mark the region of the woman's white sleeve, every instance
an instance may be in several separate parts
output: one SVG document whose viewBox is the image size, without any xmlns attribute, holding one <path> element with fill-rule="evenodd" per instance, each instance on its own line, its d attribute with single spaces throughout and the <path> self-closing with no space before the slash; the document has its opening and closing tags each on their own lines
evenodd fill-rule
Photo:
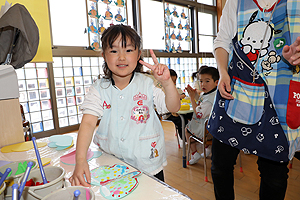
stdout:
<svg viewBox="0 0 300 200">
<path fill-rule="evenodd" d="M 83 114 L 90 114 L 98 117 L 101 118 L 103 114 L 103 107 L 101 97 L 98 91 L 92 86 L 90 86 L 89 91 L 85 96 L 84 100 L 80 108 Z"/>
<path fill-rule="evenodd" d="M 231 47 L 232 43 L 232 39 L 233 39 L 237 32 L 237 6 L 238 0 L 227 0 L 225 5 L 222 11 L 222 15 L 220 19 L 219 28 L 216 39 L 214 40 L 213 49 L 213 53 L 215 53 L 215 49 L 221 47 L 227 51 L 229 54 Z"/>
<path fill-rule="evenodd" d="M 169 113 L 169 112 L 166 106 L 165 99 L 165 94 L 160 88 L 156 87 L 153 84 L 153 101 L 156 109 L 159 114 L 162 114 Z"/>
</svg>

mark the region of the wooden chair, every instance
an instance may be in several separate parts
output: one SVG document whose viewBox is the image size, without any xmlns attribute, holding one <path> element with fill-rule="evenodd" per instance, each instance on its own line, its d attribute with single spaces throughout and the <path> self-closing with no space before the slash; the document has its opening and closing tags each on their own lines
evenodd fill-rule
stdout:
<svg viewBox="0 0 300 200">
<path fill-rule="evenodd" d="M 212 145 L 212 140 L 208 140 L 207 137 L 207 136 L 209 133 L 206 127 L 207 127 L 208 119 L 205 122 L 205 131 L 204 135 L 203 140 L 193 135 L 191 135 L 188 139 L 188 146 L 187 161 L 187 165 L 189 165 L 190 146 L 190 142 L 191 138 L 198 142 L 202 144 L 203 148 L 203 152 L 204 156 L 203 161 L 204 159 L 204 168 L 205 178 L 205 182 L 208 182 L 207 173 L 207 169 L 206 152 L 205 147 L 211 145 Z M 240 172 L 243 172 L 241 158 L 241 153 L 239 153 L 239 158 Z"/>
<path fill-rule="evenodd" d="M 22 120 L 23 129 L 25 141 L 30 141 L 32 139 L 32 135 L 29 121 L 27 120 L 26 120 L 23 107 L 20 103 L 20 107 Z"/>
</svg>

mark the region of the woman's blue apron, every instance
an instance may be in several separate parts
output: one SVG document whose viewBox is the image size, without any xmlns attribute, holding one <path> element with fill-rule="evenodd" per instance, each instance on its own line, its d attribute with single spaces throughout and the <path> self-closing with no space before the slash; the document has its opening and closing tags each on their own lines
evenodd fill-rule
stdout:
<svg viewBox="0 0 300 200">
<path fill-rule="evenodd" d="M 233 40 L 234 50 L 232 58 L 228 68 L 228 73 L 231 79 L 231 92 L 235 99 L 233 100 L 227 100 L 221 97 L 219 90 L 217 93 L 214 106 L 207 127 L 210 133 L 221 142 L 244 151 L 246 153 L 254 154 L 261 157 L 280 162 L 287 162 L 288 160 L 289 148 L 287 140 L 283 130 L 281 126 L 273 104 L 269 94 L 268 88 L 264 80 L 260 77 L 248 58 L 241 49 L 237 41 L 237 36 Z M 253 82 L 253 74 L 256 74 L 255 84 Z"/>
</svg>

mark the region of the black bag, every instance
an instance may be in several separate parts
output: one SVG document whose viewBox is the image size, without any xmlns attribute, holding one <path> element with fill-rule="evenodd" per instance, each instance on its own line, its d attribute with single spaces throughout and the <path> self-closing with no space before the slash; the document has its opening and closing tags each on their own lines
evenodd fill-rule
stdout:
<svg viewBox="0 0 300 200">
<path fill-rule="evenodd" d="M 38 48 L 39 42 L 39 31 L 37 26 L 35 22 L 26 8 L 22 5 L 17 3 L 7 10 L 7 11 L 0 19 L 0 64 L 10 64 L 16 69 L 23 67 L 24 65 L 32 60 L 36 54 Z"/>
</svg>

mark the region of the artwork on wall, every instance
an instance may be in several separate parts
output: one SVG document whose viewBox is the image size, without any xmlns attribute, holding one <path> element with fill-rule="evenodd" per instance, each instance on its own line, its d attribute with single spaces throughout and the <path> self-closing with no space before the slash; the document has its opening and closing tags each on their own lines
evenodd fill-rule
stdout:
<svg viewBox="0 0 300 200">
<path fill-rule="evenodd" d="M 89 0 L 88 2 L 89 12 L 88 10 L 89 20 L 89 26 L 86 30 L 90 35 L 90 48 L 98 52 L 101 48 L 100 40 L 101 36 L 106 28 L 113 24 L 127 24 L 127 19 L 126 0 Z"/>
<path fill-rule="evenodd" d="M 191 50 L 190 49 L 191 42 L 193 38 L 190 37 L 192 27 L 190 27 L 189 11 L 188 7 L 185 7 L 167 3 L 165 3 L 165 37 L 165 51 L 175 53 L 181 53 L 186 50 L 187 51 Z M 178 11 L 181 10 L 180 14 L 179 15 Z"/>
</svg>

